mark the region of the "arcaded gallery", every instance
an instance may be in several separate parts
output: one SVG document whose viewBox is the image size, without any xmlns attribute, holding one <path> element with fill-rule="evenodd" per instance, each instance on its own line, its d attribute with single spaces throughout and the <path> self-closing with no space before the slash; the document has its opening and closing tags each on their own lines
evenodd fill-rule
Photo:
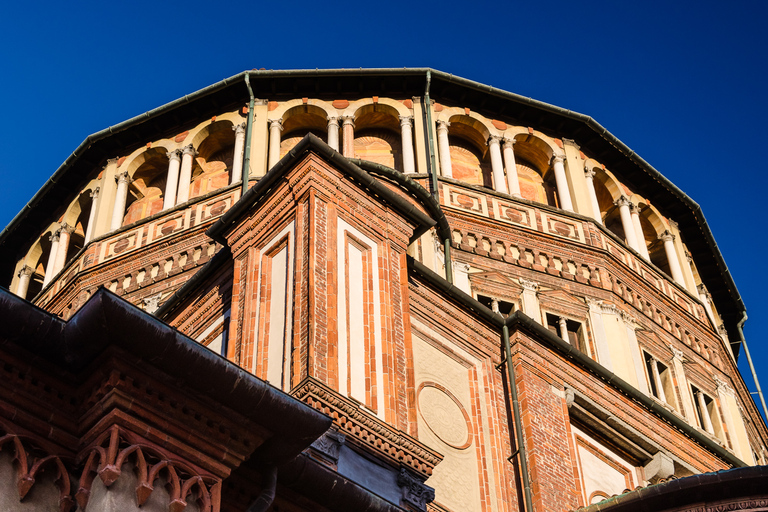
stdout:
<svg viewBox="0 0 768 512">
<path fill-rule="evenodd" d="M 0 235 L 0 509 L 11 512 L 284 512 L 317 511 L 503 512 L 768 510 L 768 429 L 736 365 L 747 343 L 741 330 L 747 311 L 699 206 L 594 119 L 584 115 L 431 69 L 247 71 L 87 137 Z"/>
</svg>

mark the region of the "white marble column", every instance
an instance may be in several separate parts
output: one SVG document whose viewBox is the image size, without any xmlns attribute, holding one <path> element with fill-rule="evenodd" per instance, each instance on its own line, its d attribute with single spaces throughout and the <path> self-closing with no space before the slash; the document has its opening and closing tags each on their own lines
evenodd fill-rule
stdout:
<svg viewBox="0 0 768 512">
<path fill-rule="evenodd" d="M 176 150 L 166 153 L 169 160 L 164 196 L 163 211 L 174 207 L 176 203 L 176 199 L 179 179 L 180 162 L 181 162 L 180 150 Z"/>
<path fill-rule="evenodd" d="M 677 282 L 680 286 L 685 287 L 684 279 L 677 254 L 674 245 L 674 241 L 675 237 L 667 230 L 662 233 L 658 238 L 663 241 L 666 255 L 669 263 L 670 271 L 675 282 Z"/>
<path fill-rule="evenodd" d="M 230 182 L 230 186 L 242 180 L 242 175 L 244 155 L 246 123 L 241 123 L 232 127 L 235 132 L 235 138 L 232 170 Z"/>
<path fill-rule="evenodd" d="M 97 200 L 99 196 L 100 187 L 95 187 L 90 193 L 91 200 L 92 200 L 90 209 L 88 222 L 85 234 L 84 241 L 84 245 L 89 243 L 90 239 L 91 240 L 94 227 L 96 221 L 97 205 Z"/>
<path fill-rule="evenodd" d="M 631 202 L 627 197 L 622 195 L 614 204 L 618 205 L 622 225 L 627 243 L 631 248 L 638 252 L 640 252 L 635 229 L 631 216 L 630 207 Z"/>
<path fill-rule="evenodd" d="M 450 153 L 450 146 L 448 136 L 448 128 L 451 124 L 446 121 L 437 121 L 438 149 L 442 176 L 452 178 L 452 169 Z"/>
<path fill-rule="evenodd" d="M 564 167 L 564 161 L 565 157 L 562 155 L 554 155 L 552 159 L 553 171 L 554 171 L 557 190 L 560 203 L 560 207 L 564 210 L 574 212 L 573 207 Z"/>
<path fill-rule="evenodd" d="M 412 130 L 413 122 L 413 117 L 409 116 L 400 116 L 401 136 L 402 153 L 403 163 L 403 172 L 407 174 L 415 173 L 415 166 L 413 142 L 413 134 Z"/>
<path fill-rule="evenodd" d="M 523 312 L 541 325 L 542 320 L 539 301 L 537 295 L 539 287 L 537 283 L 522 278 L 518 278 L 518 280 L 523 289 L 521 303 L 522 301 Z"/>
<path fill-rule="evenodd" d="M 594 177 L 597 172 L 593 169 L 585 169 L 585 175 L 589 197 L 593 212 L 593 217 L 597 222 L 602 224 L 602 219 L 601 212 L 597 198 L 596 191 L 594 184 Z"/>
<path fill-rule="evenodd" d="M 703 421 L 702 428 L 708 432 L 709 434 L 714 435 L 714 430 L 709 413 L 704 395 L 700 390 L 696 394 L 696 400 L 697 400 Z"/>
<path fill-rule="evenodd" d="M 350 158 L 354 158 L 355 153 L 354 146 L 354 118 L 350 116 L 346 116 L 342 118 L 343 125 L 342 129 L 343 133 L 343 156 Z"/>
<path fill-rule="evenodd" d="M 333 149 L 339 152 L 339 129 L 338 118 L 334 117 L 328 117 L 327 122 L 327 135 L 328 145 Z"/>
<path fill-rule="evenodd" d="M 695 424 L 694 415 L 695 417 L 694 407 L 690 393 L 685 390 L 690 389 L 688 385 L 683 364 L 685 360 L 683 352 L 673 345 L 668 345 L 673 354 L 672 364 L 678 388 L 681 390 L 680 394 L 683 411 L 689 423 Z"/>
<path fill-rule="evenodd" d="M 120 228 L 124 218 L 127 199 L 128 187 L 131 179 L 127 171 L 115 175 L 115 180 L 117 183 L 117 188 L 110 226 L 110 232 Z"/>
<path fill-rule="evenodd" d="M 59 241 L 56 258 L 53 270 L 53 274 L 56 275 L 62 270 L 66 263 L 67 259 L 67 255 L 69 248 L 69 243 L 71 238 L 71 234 L 74 230 L 74 226 L 70 226 L 66 223 L 62 223 L 60 230 Z"/>
<path fill-rule="evenodd" d="M 278 119 L 276 120 L 270 120 L 269 129 L 269 141 L 268 164 L 268 171 L 280 160 L 280 152 L 282 125 L 282 120 Z"/>
<path fill-rule="evenodd" d="M 663 385 L 658 369 L 658 362 L 652 358 L 651 363 L 651 378 L 653 379 L 657 392 L 658 398 L 663 402 L 667 403 Z"/>
<path fill-rule="evenodd" d="M 16 291 L 16 295 L 23 299 L 26 299 L 26 297 L 31 277 L 34 271 L 32 267 L 26 265 L 23 265 L 18 274 L 19 279 Z"/>
<path fill-rule="evenodd" d="M 190 189 L 192 178 L 192 170 L 195 156 L 197 155 L 197 152 L 191 144 L 184 147 L 182 153 L 181 170 L 180 170 L 178 191 L 176 204 L 181 204 L 189 200 Z"/>
<path fill-rule="evenodd" d="M 515 139 L 504 139 L 503 150 L 504 162 L 506 170 L 508 190 L 510 194 L 516 197 L 521 197 L 521 193 L 519 183 L 519 178 L 517 172 L 515 156 L 513 147 L 515 143 Z"/>
<path fill-rule="evenodd" d="M 637 240 L 639 252 L 647 261 L 650 261 L 650 256 L 648 251 L 642 226 L 639 214 L 640 212 L 640 206 L 633 203 L 630 206 L 630 211 L 631 217 Z"/>
<path fill-rule="evenodd" d="M 505 180 L 500 144 L 501 137 L 495 136 L 490 136 L 488 143 L 490 154 L 494 190 L 503 193 L 508 193 L 507 184 Z"/>
<path fill-rule="evenodd" d="M 53 278 L 54 273 L 54 269 L 58 251 L 60 230 L 56 230 L 49 238 L 51 244 L 47 263 L 46 263 L 43 287 L 47 286 Z"/>
<path fill-rule="evenodd" d="M 570 340 L 568 335 L 567 324 L 567 320 L 563 317 L 559 317 L 558 321 L 559 329 L 560 336 L 565 342 L 570 344 Z"/>
</svg>

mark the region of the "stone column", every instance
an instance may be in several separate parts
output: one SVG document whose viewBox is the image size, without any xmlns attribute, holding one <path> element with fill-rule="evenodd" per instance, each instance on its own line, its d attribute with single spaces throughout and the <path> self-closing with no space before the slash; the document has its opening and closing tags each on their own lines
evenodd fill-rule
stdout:
<svg viewBox="0 0 768 512">
<path fill-rule="evenodd" d="M 698 403 L 701 412 L 701 416 L 703 423 L 702 428 L 707 432 L 712 435 L 714 435 L 714 430 L 708 410 L 705 399 L 704 395 L 700 390 L 696 394 L 696 399 Z"/>
<path fill-rule="evenodd" d="M 570 344 L 570 340 L 568 335 L 567 324 L 567 320 L 563 317 L 559 317 L 558 323 L 559 327 L 560 336 L 565 342 Z"/>
<path fill-rule="evenodd" d="M 178 187 L 180 164 L 181 161 L 180 150 L 175 150 L 167 153 L 167 157 L 169 158 L 169 164 L 167 174 L 166 185 L 164 193 L 163 211 L 174 207 L 176 203 L 176 195 Z"/>
<path fill-rule="evenodd" d="M 182 153 L 182 158 L 177 198 L 176 204 L 181 204 L 189 200 L 190 189 L 191 185 L 194 156 L 198 154 L 191 144 L 184 147 Z"/>
<path fill-rule="evenodd" d="M 91 208 L 90 207 L 89 217 L 84 240 L 84 244 L 88 244 L 92 237 L 94 226 L 96 221 L 97 205 L 97 200 L 99 196 L 100 188 L 101 187 L 97 187 L 89 193 L 92 199 Z"/>
<path fill-rule="evenodd" d="M 564 167 L 564 161 L 565 157 L 561 155 L 554 155 L 552 159 L 553 169 L 555 176 L 557 190 L 561 208 L 564 210 L 574 212 L 570 195 L 570 190 L 568 185 Z"/>
<path fill-rule="evenodd" d="M 640 211 L 640 206 L 633 203 L 630 206 L 630 213 L 635 231 L 640 254 L 648 261 L 650 261 L 650 257 L 648 251 L 642 226 L 639 215 Z"/>
<path fill-rule="evenodd" d="M 343 156 L 350 158 L 354 158 L 354 118 L 350 116 L 342 117 L 343 125 Z"/>
<path fill-rule="evenodd" d="M 700 284 L 697 288 L 698 293 L 699 297 L 712 324 L 713 328 L 717 325 L 715 318 L 714 313 L 711 306 L 711 296 L 708 291 L 704 284 Z"/>
<path fill-rule="evenodd" d="M 622 195 L 615 203 L 619 208 L 620 216 L 627 243 L 631 248 L 638 252 L 640 252 L 635 229 L 631 216 L 630 207 L 631 202 L 627 197 Z"/>
<path fill-rule="evenodd" d="M 58 251 L 60 230 L 56 230 L 49 238 L 51 245 L 47 263 L 46 262 L 45 274 L 43 283 L 43 287 L 47 286 L 53 278 L 54 273 L 54 269 Z"/>
<path fill-rule="evenodd" d="M 280 159 L 280 150 L 282 126 L 282 121 L 279 119 L 275 120 L 270 120 L 269 126 L 268 172 Z"/>
<path fill-rule="evenodd" d="M 53 275 L 57 274 L 62 270 L 66 263 L 67 256 L 71 234 L 74 230 L 74 226 L 70 226 L 66 223 L 63 223 L 60 229 L 59 242 L 57 250 L 56 258 L 53 270 Z"/>
<path fill-rule="evenodd" d="M 671 273 L 673 278 L 680 286 L 685 287 L 684 279 L 680 265 L 674 245 L 674 241 L 675 237 L 667 230 L 662 233 L 658 238 L 663 241 L 665 251 L 669 264 Z"/>
<path fill-rule="evenodd" d="M 651 370 L 652 374 L 651 377 L 653 379 L 655 386 L 657 390 L 658 398 L 663 402 L 667 403 L 667 401 L 662 383 L 658 369 L 658 365 L 656 360 L 652 358 L 651 365 Z"/>
<path fill-rule="evenodd" d="M 695 416 L 694 406 L 691 398 L 690 389 L 688 385 L 683 364 L 685 360 L 684 357 L 683 352 L 673 345 L 668 345 L 673 354 L 672 364 L 677 384 L 677 385 L 681 391 L 680 393 L 683 411 L 689 423 L 695 424 L 694 416 Z"/>
<path fill-rule="evenodd" d="M 245 133 L 246 123 L 241 123 L 234 126 L 235 136 L 233 163 L 230 184 L 230 186 L 242 180 L 242 174 L 244 157 L 245 137 Z"/>
<path fill-rule="evenodd" d="M 20 270 L 18 274 L 19 279 L 16 291 L 16 295 L 23 299 L 26 299 L 28 289 L 30 280 L 34 270 L 33 268 L 25 264 Z"/>
<path fill-rule="evenodd" d="M 596 191 L 594 185 L 594 177 L 597 172 L 593 169 L 585 169 L 585 175 L 589 197 L 593 212 L 593 217 L 598 223 L 602 224 L 602 218 L 600 209 L 596 194 Z"/>
<path fill-rule="evenodd" d="M 523 312 L 540 324 L 542 323 L 541 313 L 537 292 L 539 288 L 537 283 L 522 278 L 518 278 L 519 283 L 523 287 L 522 298 L 521 303 L 522 301 Z"/>
<path fill-rule="evenodd" d="M 413 135 L 412 131 L 413 117 L 409 116 L 400 116 L 401 136 L 402 153 L 403 161 L 403 171 L 407 174 L 415 173 L 415 166 L 413 142 Z"/>
<path fill-rule="evenodd" d="M 328 117 L 327 130 L 327 136 L 328 144 L 333 150 L 339 151 L 339 128 L 338 119 L 335 117 Z"/>
<path fill-rule="evenodd" d="M 517 173 L 515 156 L 513 147 L 515 143 L 515 139 L 504 139 L 503 150 L 504 161 L 506 170 L 508 189 L 510 194 L 516 197 L 521 197 L 518 174 Z"/>
<path fill-rule="evenodd" d="M 492 299 L 491 304 L 491 308 L 492 312 L 501 314 L 500 313 L 500 311 L 498 301 L 497 299 Z"/>
<path fill-rule="evenodd" d="M 128 189 L 131 179 L 127 171 L 115 175 L 115 180 L 117 183 L 117 188 L 115 196 L 115 201 L 113 209 L 110 227 L 110 231 L 118 230 L 121 227 L 125 213 Z"/>
<path fill-rule="evenodd" d="M 437 121 L 438 148 L 440 161 L 441 171 L 442 176 L 452 178 L 452 169 L 450 153 L 450 146 L 448 136 L 448 128 L 451 124 L 446 121 Z"/>
<path fill-rule="evenodd" d="M 488 141 L 490 154 L 494 188 L 497 192 L 508 193 L 507 184 L 505 180 L 500 144 L 501 137 L 496 136 L 491 136 Z"/>
</svg>

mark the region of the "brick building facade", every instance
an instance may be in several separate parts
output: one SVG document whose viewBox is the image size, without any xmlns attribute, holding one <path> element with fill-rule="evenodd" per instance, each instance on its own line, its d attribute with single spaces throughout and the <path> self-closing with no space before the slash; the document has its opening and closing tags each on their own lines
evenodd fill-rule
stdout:
<svg viewBox="0 0 768 512">
<path fill-rule="evenodd" d="M 7 510 L 121 510 L 429 510 L 437 512 L 639 510 L 658 492 L 670 511 L 733 506 L 762 511 L 768 496 L 759 486 L 766 465 L 768 431 L 737 369 L 745 308 L 697 204 L 590 118 L 432 70 L 365 70 L 361 71 L 248 71 L 88 138 L 0 235 L 0 280 L 14 295 L 1 289 L 5 373 L 0 401 L 0 478 Z"/>
</svg>

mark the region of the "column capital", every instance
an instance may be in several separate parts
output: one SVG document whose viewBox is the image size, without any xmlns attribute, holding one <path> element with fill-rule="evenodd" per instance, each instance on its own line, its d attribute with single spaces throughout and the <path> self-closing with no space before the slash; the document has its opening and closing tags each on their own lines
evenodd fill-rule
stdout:
<svg viewBox="0 0 768 512">
<path fill-rule="evenodd" d="M 118 156 L 113 158 L 111 158 L 107 159 L 107 166 L 114 164 L 116 164 L 119 160 Z"/>
<path fill-rule="evenodd" d="M 585 299 L 589 309 L 591 312 L 602 313 L 603 301 L 596 299 L 591 298 L 587 296 Z"/>
<path fill-rule="evenodd" d="M 668 222 L 671 228 L 678 230 L 678 226 L 679 226 L 677 222 L 671 219 L 668 219 Z"/>
<path fill-rule="evenodd" d="M 673 355 L 673 359 L 680 360 L 678 361 L 684 362 L 685 360 L 683 351 L 677 348 L 673 345 L 668 345 L 671 350 Z"/>
<path fill-rule="evenodd" d="M 406 127 L 404 126 L 412 127 L 413 123 L 413 116 L 399 116 L 400 124 L 401 127 Z"/>
<path fill-rule="evenodd" d="M 447 131 L 449 126 L 452 124 L 449 121 L 439 120 L 437 121 L 436 122 L 438 131 L 439 130 L 443 130 Z"/>
<path fill-rule="evenodd" d="M 115 180 L 118 184 L 122 183 L 129 184 L 132 180 L 127 170 L 120 173 L 115 176 Z"/>
<path fill-rule="evenodd" d="M 328 116 L 327 118 L 327 122 L 328 126 L 330 126 L 335 125 L 337 128 L 339 125 L 338 118 L 334 116 Z"/>
<path fill-rule="evenodd" d="M 490 135 L 488 139 L 487 143 L 489 146 L 493 144 L 500 145 L 502 138 L 501 136 L 494 135 Z"/>
<path fill-rule="evenodd" d="M 722 391 L 728 394 L 733 394 L 733 391 L 731 387 L 728 382 L 722 379 L 717 375 L 713 375 L 713 379 L 717 385 L 718 391 Z"/>
<path fill-rule="evenodd" d="M 94 199 L 94 200 L 98 198 L 100 191 L 100 187 L 96 186 L 92 191 L 91 189 L 89 196 Z"/>
<path fill-rule="evenodd" d="M 512 138 L 513 139 L 507 138 L 503 138 L 503 145 L 504 149 L 512 149 L 516 143 L 516 139 Z"/>
<path fill-rule="evenodd" d="M 551 159 L 552 165 L 558 164 L 558 163 L 562 164 L 563 163 L 565 159 L 565 155 L 554 154 Z"/>
<path fill-rule="evenodd" d="M 172 150 L 167 152 L 166 155 L 168 157 L 169 161 L 172 160 L 177 159 L 175 160 L 180 160 L 181 156 L 181 150 L 177 149 L 176 150 Z"/>
<path fill-rule="evenodd" d="M 56 243 L 59 241 L 60 235 L 60 229 L 56 229 L 49 237 L 49 241 L 53 242 L 51 243 Z"/>
<path fill-rule="evenodd" d="M 20 279 L 23 276 L 29 276 L 33 274 L 34 273 L 34 269 L 26 264 L 22 266 L 17 275 Z"/>
<path fill-rule="evenodd" d="M 341 119 L 344 126 L 351 125 L 353 128 L 355 125 L 354 120 L 354 116 L 342 116 Z"/>
<path fill-rule="evenodd" d="M 596 171 L 593 169 L 595 168 L 588 169 L 590 168 L 585 168 L 585 177 L 590 180 L 592 180 L 596 174 Z"/>
<path fill-rule="evenodd" d="M 622 195 L 614 202 L 615 205 L 620 207 L 625 206 L 629 207 L 632 203 L 626 196 Z"/>
<path fill-rule="evenodd" d="M 60 231 L 65 232 L 69 234 L 73 233 L 75 231 L 75 227 L 70 225 L 65 222 L 61 224 Z"/>
<path fill-rule="evenodd" d="M 668 230 L 666 230 L 658 236 L 658 239 L 664 241 L 664 242 L 671 241 L 675 241 L 675 236 Z"/>
<path fill-rule="evenodd" d="M 723 323 L 721 323 L 717 328 L 718 333 L 722 336 L 728 337 L 727 336 L 727 329 Z"/>
<path fill-rule="evenodd" d="M 182 153 L 184 156 L 188 155 L 195 156 L 199 153 L 195 149 L 192 144 L 189 144 L 182 149 Z"/>
<path fill-rule="evenodd" d="M 232 130 L 235 131 L 236 136 L 240 135 L 245 133 L 246 123 L 244 122 L 234 125 L 233 124 Z"/>
<path fill-rule="evenodd" d="M 271 119 L 273 120 L 269 120 L 270 126 L 270 130 L 276 127 L 281 131 L 283 130 L 282 119 Z"/>
<path fill-rule="evenodd" d="M 518 281 L 521 286 L 526 290 L 532 291 L 536 292 L 539 288 L 539 287 L 538 283 L 522 278 L 518 278 Z"/>
<path fill-rule="evenodd" d="M 413 509 L 421 511 L 426 511 L 426 505 L 435 499 L 435 492 L 433 488 L 423 483 L 423 481 L 414 477 L 405 468 L 401 468 L 397 478 L 397 485 L 401 488 L 402 496 L 402 500 Z"/>
<path fill-rule="evenodd" d="M 707 300 L 710 300 L 711 296 L 708 291 L 705 285 L 702 283 L 697 286 L 697 290 L 699 294 L 707 298 Z"/>
</svg>

